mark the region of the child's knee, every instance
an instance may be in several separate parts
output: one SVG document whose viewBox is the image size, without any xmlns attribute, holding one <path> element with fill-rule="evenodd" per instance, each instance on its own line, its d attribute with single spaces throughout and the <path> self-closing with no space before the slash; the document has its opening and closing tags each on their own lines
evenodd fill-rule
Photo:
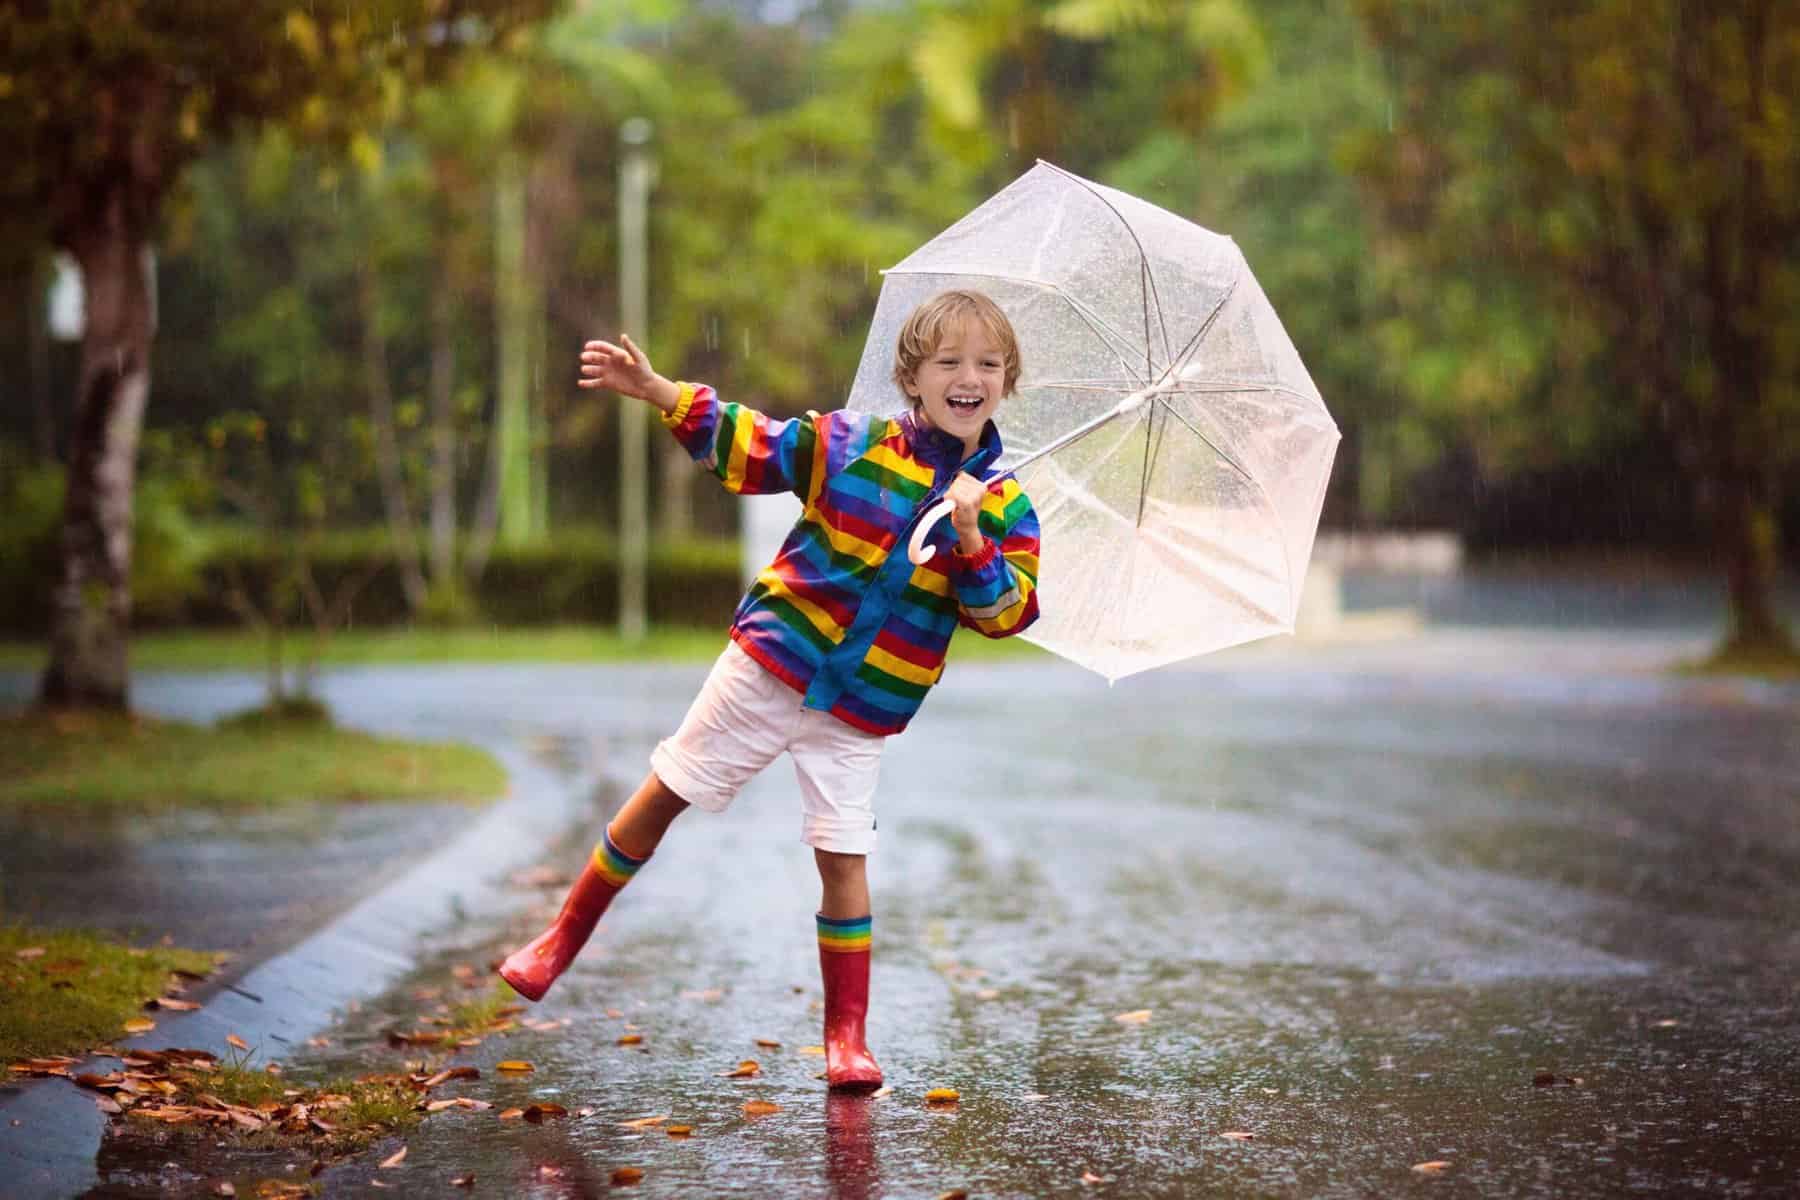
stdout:
<svg viewBox="0 0 1800 1200">
<path fill-rule="evenodd" d="M 829 881 L 843 881 L 859 879 L 864 876 L 866 869 L 866 855 L 840 853 L 815 848 L 814 855 L 821 877 Z"/>
</svg>

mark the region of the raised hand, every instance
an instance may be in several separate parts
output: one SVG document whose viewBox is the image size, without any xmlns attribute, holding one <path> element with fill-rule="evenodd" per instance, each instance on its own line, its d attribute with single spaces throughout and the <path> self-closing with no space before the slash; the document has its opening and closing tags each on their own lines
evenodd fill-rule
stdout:
<svg viewBox="0 0 1800 1200">
<path fill-rule="evenodd" d="M 605 389 L 651 402 L 666 412 L 673 411 L 679 397 L 679 387 L 655 371 L 645 353 L 626 335 L 621 332 L 619 345 L 601 340 L 591 340 L 582 347 L 579 387 L 589 389 Z"/>
</svg>

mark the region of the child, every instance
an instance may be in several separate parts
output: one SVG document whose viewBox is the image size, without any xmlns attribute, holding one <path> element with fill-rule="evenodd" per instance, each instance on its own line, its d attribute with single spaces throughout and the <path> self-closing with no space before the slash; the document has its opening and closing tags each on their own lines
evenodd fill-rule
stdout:
<svg viewBox="0 0 1800 1200">
<path fill-rule="evenodd" d="M 527 999 L 538 1000 L 584 944 L 612 898 L 652 854 L 672 821 L 690 806 L 722 812 L 744 784 L 785 750 L 794 761 L 803 802 L 803 841 L 813 847 L 823 889 L 817 922 L 824 995 L 828 1085 L 837 1091 L 879 1088 L 883 1076 L 864 1044 L 872 923 L 864 859 L 875 845 L 874 793 L 885 737 L 903 730 L 942 671 L 949 640 L 959 622 L 994 638 L 1018 633 L 1037 617 L 1038 523 L 1029 502 L 1013 478 L 979 482 L 1002 448 L 990 418 L 1019 377 L 1019 349 L 1009 321 L 987 296 L 955 290 L 933 298 L 911 313 L 898 338 L 893 376 L 913 407 L 897 420 L 846 410 L 783 421 L 717 398 L 710 388 L 662 378 L 629 338 L 586 343 L 579 387 L 608 389 L 654 403 L 680 443 L 733 493 L 793 492 L 805 503 L 801 519 L 738 606 L 724 650 L 677 732 L 654 749 L 647 778 L 614 818 L 551 928 L 503 962 L 499 973 Z M 955 504 L 950 523 L 930 535 L 940 552 L 915 568 L 905 553 L 914 521 L 943 496 Z"/>
</svg>

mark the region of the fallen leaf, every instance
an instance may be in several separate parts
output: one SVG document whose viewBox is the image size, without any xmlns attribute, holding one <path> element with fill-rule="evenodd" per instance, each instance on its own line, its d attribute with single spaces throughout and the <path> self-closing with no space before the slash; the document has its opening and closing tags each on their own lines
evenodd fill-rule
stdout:
<svg viewBox="0 0 1800 1200">
<path fill-rule="evenodd" d="M 770 1049 L 779 1049 L 782 1044 L 779 1040 L 758 1037 L 754 1040 L 754 1044 L 760 1047 Z"/>
<path fill-rule="evenodd" d="M 559 1104 L 551 1103 L 534 1103 L 526 1107 L 523 1116 L 526 1121 L 533 1124 L 541 1124 L 545 1118 L 568 1116 L 568 1110 Z"/>
<path fill-rule="evenodd" d="M 151 1031 L 156 1028 L 156 1024 L 153 1020 L 143 1017 L 135 1017 L 126 1020 L 123 1027 L 127 1034 L 136 1035 Z"/>
<path fill-rule="evenodd" d="M 611 1173 L 610 1180 L 612 1186 L 619 1187 L 634 1185 L 643 1179 L 644 1173 L 641 1169 L 634 1167 L 621 1167 L 616 1169 Z"/>
<path fill-rule="evenodd" d="M 424 1109 L 428 1113 L 435 1113 L 459 1106 L 454 1098 L 428 1101 Z"/>
<path fill-rule="evenodd" d="M 699 990 L 686 990 L 681 993 L 681 998 L 685 1000 L 696 1000 L 709 1003 L 721 1000 L 724 994 L 722 989 L 714 988 Z"/>
<path fill-rule="evenodd" d="M 453 1177 L 449 1182 L 450 1186 L 462 1188 L 472 1188 L 476 1180 L 476 1176 L 472 1174 Z"/>
<path fill-rule="evenodd" d="M 779 1105 L 771 1102 L 759 1100 L 753 1100 L 745 1103 L 742 1107 L 743 1113 L 747 1116 L 755 1117 L 769 1115 L 780 1111 Z"/>
<path fill-rule="evenodd" d="M 1240 1141 L 1254 1140 L 1256 1136 L 1253 1132 L 1233 1130 L 1235 1131 L 1224 1131 L 1219 1136 L 1229 1139 Z"/>
<path fill-rule="evenodd" d="M 1141 1024 L 1149 1021 L 1153 1010 L 1143 1009 L 1119 1014 L 1113 1017 L 1114 1021 L 1123 1024 Z"/>
<path fill-rule="evenodd" d="M 503 1120 L 517 1119 L 524 1115 L 524 1109 L 515 1107 L 502 1110 L 498 1115 L 498 1119 Z"/>
<path fill-rule="evenodd" d="M 213 1187 L 213 1194 L 226 1197 L 235 1197 L 237 1193 L 234 1185 L 228 1181 L 222 1181 Z"/>
<path fill-rule="evenodd" d="M 375 1188 L 383 1190 L 388 1190 L 392 1186 L 379 1180 L 371 1180 L 370 1183 Z"/>
<path fill-rule="evenodd" d="M 199 1003 L 166 996 L 155 998 L 150 1003 L 158 1008 L 175 1011 L 197 1011 L 202 1007 Z"/>
<path fill-rule="evenodd" d="M 1416 1164 L 1411 1168 L 1414 1172 L 1425 1175 L 1436 1175 L 1441 1174 L 1448 1170 L 1452 1165 L 1451 1161 L 1441 1160 L 1434 1160 Z"/>
<path fill-rule="evenodd" d="M 985 988 L 977 991 L 976 995 L 978 999 L 985 1001 L 991 1001 L 999 998 L 1000 994 L 999 989 Z"/>
<path fill-rule="evenodd" d="M 937 1088 L 927 1091 L 924 1098 L 927 1104 L 934 1105 L 950 1105 L 958 1103 L 961 1095 L 954 1089 L 948 1088 Z"/>
<path fill-rule="evenodd" d="M 405 1145 L 378 1164 L 379 1169 L 385 1169 L 397 1167 L 406 1159 L 408 1149 Z"/>
<path fill-rule="evenodd" d="M 1679 1021 L 1675 1019 L 1661 1019 L 1653 1023 L 1653 1027 L 1658 1028 L 1668 1028 L 1679 1026 Z"/>
<path fill-rule="evenodd" d="M 621 1010 L 614 1008 L 610 1008 L 605 1011 L 606 1017 L 615 1019 L 620 1018 L 624 1015 Z"/>
<path fill-rule="evenodd" d="M 480 1073 L 478 1069 L 472 1066 L 463 1065 L 449 1068 L 440 1071 L 425 1080 L 421 1086 L 427 1091 L 447 1081 L 462 1079 L 480 1079 Z"/>
<path fill-rule="evenodd" d="M 692 1125 L 669 1125 L 665 1131 L 670 1137 L 677 1138 L 685 1138 L 691 1136 L 693 1132 Z"/>
<path fill-rule="evenodd" d="M 516 1073 L 527 1073 L 535 1070 L 534 1065 L 528 1061 L 518 1060 L 504 1060 L 496 1064 L 496 1069 L 503 1072 Z"/>
<path fill-rule="evenodd" d="M 228 1044 L 240 1050 L 247 1051 L 251 1049 L 250 1045 L 237 1035 L 233 1033 L 227 1036 L 226 1040 Z"/>
<path fill-rule="evenodd" d="M 648 1116 L 622 1122 L 620 1127 L 629 1128 L 646 1128 L 660 1124 L 668 1119 L 668 1113 L 659 1115 Z"/>
<path fill-rule="evenodd" d="M 631 1033 L 620 1035 L 616 1043 L 621 1046 L 625 1046 L 641 1044 L 644 1040 L 641 1034 Z"/>
<path fill-rule="evenodd" d="M 759 1063 L 755 1060 L 742 1060 L 737 1067 L 729 1071 L 718 1073 L 720 1077 L 731 1078 L 749 1078 L 760 1074 L 761 1069 Z"/>
<path fill-rule="evenodd" d="M 123 1112 L 123 1108 L 117 1101 L 105 1096 L 96 1096 L 93 1101 L 101 1111 L 110 1115 L 117 1115 Z"/>
<path fill-rule="evenodd" d="M 41 946 L 21 948 L 15 952 L 15 958 L 22 960 L 34 959 L 44 956 L 47 952 L 46 948 Z"/>
<path fill-rule="evenodd" d="M 870 1099 L 880 1098 L 892 1093 L 893 1089 L 891 1085 L 884 1085 L 870 1094 Z"/>
<path fill-rule="evenodd" d="M 826 1052 L 823 1045 L 808 1045 L 799 1048 L 798 1053 L 805 1055 L 824 1056 Z"/>
<path fill-rule="evenodd" d="M 939 1195 L 935 1200 L 967 1200 L 967 1192 L 962 1189 L 952 1189 Z"/>
<path fill-rule="evenodd" d="M 1084 1171 L 1081 1177 L 1081 1183 L 1088 1185 L 1092 1185 L 1105 1182 L 1105 1178 L 1090 1171 Z"/>
<path fill-rule="evenodd" d="M 1540 1070 L 1534 1074 L 1533 1081 L 1534 1087 L 1546 1087 L 1553 1086 L 1558 1078 L 1552 1071 Z"/>
</svg>

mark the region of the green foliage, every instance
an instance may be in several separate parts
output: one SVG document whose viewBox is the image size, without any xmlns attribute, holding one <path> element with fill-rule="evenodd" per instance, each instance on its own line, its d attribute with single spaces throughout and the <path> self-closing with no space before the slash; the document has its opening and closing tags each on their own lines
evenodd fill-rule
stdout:
<svg viewBox="0 0 1800 1200">
<path fill-rule="evenodd" d="M 64 471 L 60 466 L 29 463 L 14 449 L 0 443 L 0 578 L 9 582 L 0 595 L 0 628 L 33 631 L 47 626 L 50 588 L 56 567 L 64 496 Z M 177 480 L 150 476 L 139 485 L 133 531 L 134 618 L 148 624 L 163 624 L 181 619 L 200 582 L 199 564 L 204 554 L 204 540 L 192 520 L 187 493 Z"/>
</svg>

